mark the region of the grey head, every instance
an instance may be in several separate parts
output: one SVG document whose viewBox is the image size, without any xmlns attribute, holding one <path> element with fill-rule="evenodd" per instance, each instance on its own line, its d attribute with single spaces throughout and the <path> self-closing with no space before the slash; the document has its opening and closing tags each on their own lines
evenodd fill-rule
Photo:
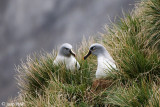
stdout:
<svg viewBox="0 0 160 107">
<path fill-rule="evenodd" d="M 90 46 L 88 54 L 83 58 L 85 59 L 91 54 L 95 55 L 96 56 L 100 56 L 101 55 L 105 56 L 107 54 L 105 53 L 109 53 L 108 52 L 104 46 L 100 44 L 96 43 L 95 43 Z"/>
<path fill-rule="evenodd" d="M 68 43 L 63 43 L 65 44 L 62 44 L 59 50 L 59 53 L 58 54 L 66 57 L 70 57 L 72 54 L 75 58 L 75 54 L 72 50 L 72 45 Z"/>
</svg>

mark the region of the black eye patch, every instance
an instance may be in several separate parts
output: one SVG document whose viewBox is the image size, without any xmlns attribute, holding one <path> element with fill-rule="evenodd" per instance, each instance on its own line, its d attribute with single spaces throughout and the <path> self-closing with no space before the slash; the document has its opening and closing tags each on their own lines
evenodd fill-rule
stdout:
<svg viewBox="0 0 160 107">
<path fill-rule="evenodd" d="M 94 46 L 90 48 L 92 49 L 90 50 L 95 50 L 96 47 Z"/>
<path fill-rule="evenodd" d="M 66 50 L 70 50 L 68 48 L 64 48 Z"/>
</svg>

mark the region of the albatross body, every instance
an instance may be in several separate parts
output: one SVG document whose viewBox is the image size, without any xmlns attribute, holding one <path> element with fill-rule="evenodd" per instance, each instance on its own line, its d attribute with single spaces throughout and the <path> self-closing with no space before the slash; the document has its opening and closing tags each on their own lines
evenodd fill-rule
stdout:
<svg viewBox="0 0 160 107">
<path fill-rule="evenodd" d="M 93 44 L 90 46 L 88 54 L 83 58 L 85 59 L 91 54 L 96 55 L 94 56 L 98 56 L 97 57 L 98 64 L 96 74 L 96 78 L 102 78 L 107 76 L 107 72 L 114 68 L 115 70 L 116 68 L 116 67 L 115 63 L 113 59 L 104 46 L 100 44 L 96 43 L 94 44 Z"/>
<path fill-rule="evenodd" d="M 65 43 L 62 45 L 61 46 L 58 53 L 56 58 L 55 59 L 53 63 L 55 65 L 62 64 L 60 63 L 64 64 L 65 64 L 65 65 L 68 71 L 69 70 L 74 71 L 80 68 L 80 66 L 78 62 L 75 57 L 75 55 L 72 50 L 72 45 L 68 44 L 69 43 Z"/>
</svg>

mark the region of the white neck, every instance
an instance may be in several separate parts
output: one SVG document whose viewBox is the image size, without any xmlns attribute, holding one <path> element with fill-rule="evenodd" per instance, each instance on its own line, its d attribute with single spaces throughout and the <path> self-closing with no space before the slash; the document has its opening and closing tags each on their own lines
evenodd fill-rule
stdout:
<svg viewBox="0 0 160 107">
<path fill-rule="evenodd" d="M 107 59 L 113 63 L 115 62 L 111 56 L 108 52 L 107 49 L 106 51 L 101 54 L 100 53 L 97 57 L 97 61 L 99 58 Z"/>
<path fill-rule="evenodd" d="M 112 58 L 109 53 L 104 53 L 106 54 L 101 54 L 97 56 L 98 66 L 97 65 L 96 78 L 99 78 L 104 77 L 108 74 L 106 73 L 111 70 L 113 66 L 115 69 L 116 67 L 115 63 L 114 65 L 114 60 Z"/>
</svg>

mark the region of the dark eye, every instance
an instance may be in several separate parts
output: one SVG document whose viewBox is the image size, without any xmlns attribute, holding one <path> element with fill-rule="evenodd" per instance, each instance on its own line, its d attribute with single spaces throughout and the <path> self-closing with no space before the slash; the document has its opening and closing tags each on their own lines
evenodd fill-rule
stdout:
<svg viewBox="0 0 160 107">
<path fill-rule="evenodd" d="M 90 48 L 92 49 L 90 50 L 95 50 L 95 46 Z"/>
<path fill-rule="evenodd" d="M 67 48 L 65 48 L 65 50 L 70 50 Z"/>
</svg>

